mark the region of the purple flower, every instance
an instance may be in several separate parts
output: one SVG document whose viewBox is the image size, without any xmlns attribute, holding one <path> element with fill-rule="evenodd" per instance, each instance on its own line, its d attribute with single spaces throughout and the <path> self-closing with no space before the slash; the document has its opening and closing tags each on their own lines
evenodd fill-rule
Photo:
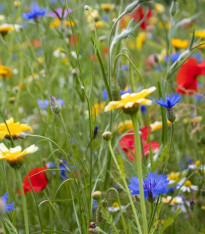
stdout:
<svg viewBox="0 0 205 234">
<path fill-rule="evenodd" d="M 33 20 L 37 21 L 37 20 L 40 16 L 44 16 L 46 13 L 46 8 L 42 9 L 41 9 L 38 4 L 39 3 L 33 2 L 30 7 L 31 8 L 30 12 L 26 13 L 23 13 L 22 16 L 24 19 L 29 20 L 33 19 Z"/>
<path fill-rule="evenodd" d="M 172 109 L 172 107 L 176 105 L 181 99 L 181 96 L 177 94 L 172 94 L 171 96 L 167 96 L 166 94 L 165 98 L 165 102 L 161 97 L 160 100 L 156 100 L 156 103 L 167 108 L 168 109 Z"/>
<path fill-rule="evenodd" d="M 46 110 L 48 108 L 49 104 L 49 100 L 47 99 L 43 100 L 37 99 L 37 102 L 40 109 Z"/>
<path fill-rule="evenodd" d="M 57 9 L 53 12 L 50 12 L 49 15 L 51 17 L 57 18 L 64 19 L 67 17 L 68 13 L 71 14 L 72 13 L 72 9 L 68 8 L 68 10 L 66 9 L 59 8 Z"/>
<path fill-rule="evenodd" d="M 59 166 L 60 172 L 60 178 L 62 181 L 66 179 L 68 179 L 68 175 L 67 174 L 68 170 L 71 170 L 77 168 L 74 166 L 69 167 L 68 162 L 62 159 L 61 158 L 62 164 L 61 162 Z"/>
<path fill-rule="evenodd" d="M 7 204 L 8 196 L 8 192 L 4 194 L 0 199 L 0 214 L 5 214 L 3 213 L 7 212 L 11 210 L 14 210 L 14 202 L 10 203 L 12 204 Z"/>
<path fill-rule="evenodd" d="M 164 194 L 166 193 L 169 186 L 169 180 L 167 180 L 167 176 L 163 175 L 165 174 L 159 175 L 157 175 L 157 172 L 153 173 L 154 172 L 149 172 L 151 173 L 146 175 L 148 176 L 143 180 L 143 186 L 145 199 L 153 199 L 154 197 L 158 197 L 161 195 L 159 194 Z M 139 195 L 139 181 L 137 177 L 138 176 L 136 176 L 129 179 L 130 185 L 128 185 L 129 189 L 132 190 L 131 195 Z"/>
</svg>

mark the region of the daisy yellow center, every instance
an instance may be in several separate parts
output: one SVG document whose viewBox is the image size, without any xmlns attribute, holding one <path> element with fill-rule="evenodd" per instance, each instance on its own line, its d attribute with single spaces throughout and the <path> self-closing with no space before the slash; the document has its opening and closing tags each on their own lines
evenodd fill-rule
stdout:
<svg viewBox="0 0 205 234">
<path fill-rule="evenodd" d="M 119 207 L 119 206 L 118 202 L 114 202 L 112 206 L 116 208 Z"/>
<path fill-rule="evenodd" d="M 195 164 L 197 167 L 200 166 L 200 161 L 198 159 L 195 163 Z"/>
<path fill-rule="evenodd" d="M 189 187 L 190 188 L 192 184 L 191 185 L 191 181 L 187 180 L 184 185 L 185 187 Z"/>
<path fill-rule="evenodd" d="M 170 180 L 174 180 L 175 181 L 179 180 L 179 174 L 174 172 L 169 175 L 168 176 L 169 181 Z"/>
</svg>

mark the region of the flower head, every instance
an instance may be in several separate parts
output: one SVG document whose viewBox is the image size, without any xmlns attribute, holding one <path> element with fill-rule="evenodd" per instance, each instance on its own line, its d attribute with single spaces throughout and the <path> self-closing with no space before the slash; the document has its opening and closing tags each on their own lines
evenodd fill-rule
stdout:
<svg viewBox="0 0 205 234">
<path fill-rule="evenodd" d="M 170 109 L 174 106 L 181 100 L 181 96 L 177 94 L 172 94 L 171 96 L 167 96 L 166 94 L 165 99 L 165 100 L 164 102 L 162 98 L 159 99 L 161 100 L 156 100 L 156 103 L 167 108 L 168 109 Z"/>
<path fill-rule="evenodd" d="M 22 150 L 21 146 L 17 146 L 13 148 L 8 149 L 2 142 L 0 145 L 0 160 L 3 159 L 7 160 L 7 161 L 10 165 L 14 167 L 21 166 L 22 160 L 26 155 L 31 154 L 37 151 L 38 149 L 38 147 L 34 145 L 32 145 L 22 151 Z"/>
<path fill-rule="evenodd" d="M 133 108 L 138 107 L 141 105 L 139 104 L 147 105 L 151 105 L 152 101 L 144 98 L 156 90 L 156 87 L 152 87 L 148 89 L 145 89 L 137 93 L 133 93 L 131 94 L 127 93 L 121 96 L 121 100 L 117 101 L 113 101 L 109 102 L 109 103 L 105 108 L 105 112 L 118 108 L 118 109 L 122 109 L 125 111 Z"/>
<path fill-rule="evenodd" d="M 171 40 L 172 44 L 172 46 L 176 48 L 187 48 L 189 44 L 188 40 L 183 40 L 176 38 L 172 38 L 172 42 Z"/>
<path fill-rule="evenodd" d="M 65 19 L 67 17 L 68 13 L 70 13 L 68 14 L 72 13 L 72 9 L 68 8 L 68 11 L 67 9 L 57 8 L 54 12 L 50 12 L 49 15 L 51 17 L 59 19 Z"/>
<path fill-rule="evenodd" d="M 115 5 L 116 4 L 112 4 L 106 3 L 108 4 L 104 3 L 106 4 L 101 4 L 101 9 L 105 11 L 110 11 L 114 9 Z"/>
<path fill-rule="evenodd" d="M 201 75 L 205 75 L 205 61 L 201 63 L 197 64 L 197 60 L 194 58 L 190 58 L 182 65 L 177 74 L 177 80 L 178 86 L 176 90 L 178 92 L 184 94 L 190 95 L 197 91 L 198 87 L 197 81 L 197 77 Z"/>
<path fill-rule="evenodd" d="M 26 13 L 24 13 L 23 12 L 22 17 L 27 20 L 31 20 L 32 19 L 36 21 L 40 16 L 44 16 L 46 13 L 46 8 L 42 9 L 39 7 L 38 3 L 34 2 L 31 4 L 31 8 L 30 12 Z"/>
<path fill-rule="evenodd" d="M 60 166 L 59 164 L 60 174 L 60 179 L 63 180 L 68 179 L 68 175 L 66 174 L 70 171 L 69 170 L 75 169 L 75 166 L 73 166 L 69 167 L 68 162 L 62 159 L 61 158 Z"/>
<path fill-rule="evenodd" d="M 11 211 L 9 210 L 14 210 L 14 202 L 10 203 L 12 204 L 7 204 L 8 196 L 8 192 L 4 194 L 0 199 L 0 217 L 6 212 Z"/>
<path fill-rule="evenodd" d="M 29 175 L 24 177 L 23 186 L 24 194 L 25 194 L 30 191 L 31 192 L 32 192 L 32 188 L 34 193 L 40 192 L 42 190 L 47 186 L 48 182 L 47 178 L 46 177 L 45 171 L 47 168 L 47 166 L 39 168 L 35 168 L 33 169 L 27 174 Z M 31 183 L 32 187 L 31 189 L 30 183 Z M 20 191 L 19 189 L 19 193 L 20 195 Z M 29 180 L 28 179 L 29 176 Z M 28 181 L 30 180 L 30 182 Z"/>
<path fill-rule="evenodd" d="M 0 77 L 4 77 L 8 78 L 11 77 L 12 73 L 11 69 L 10 68 L 6 66 L 0 65 Z"/>
<path fill-rule="evenodd" d="M 10 131 L 10 133 L 11 135 L 13 139 L 19 138 L 18 137 L 18 135 L 23 132 L 27 130 L 31 132 L 33 132 L 32 128 L 28 125 L 26 124 L 22 124 L 18 122 L 15 123 L 13 118 L 9 118 L 11 119 L 6 120 L 6 123 L 0 123 L 0 140 L 2 140 L 4 138 L 10 139 L 10 137 L 9 133 Z M 8 125 L 8 128 L 7 130 L 7 127 Z M 6 127 L 6 124 L 7 124 L 7 125 Z M 8 131 L 9 128 L 9 130 L 9 132 Z"/>
<path fill-rule="evenodd" d="M 143 180 L 143 184 L 144 192 L 145 199 L 152 199 L 155 197 L 159 197 L 161 193 L 162 194 L 165 194 L 169 185 L 169 180 L 167 180 L 167 176 L 163 175 L 165 174 L 159 175 L 158 176 L 156 171 L 155 173 L 149 172 L 151 173 L 146 175 L 148 176 Z M 129 185 L 128 186 L 131 191 L 132 189 L 131 195 L 139 195 L 139 181 L 137 177 L 136 176 L 129 180 L 131 184 Z"/>
</svg>

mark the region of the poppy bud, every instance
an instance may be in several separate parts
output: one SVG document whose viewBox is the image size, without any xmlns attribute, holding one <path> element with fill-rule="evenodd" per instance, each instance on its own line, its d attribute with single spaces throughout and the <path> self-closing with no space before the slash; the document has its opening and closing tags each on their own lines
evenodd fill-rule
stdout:
<svg viewBox="0 0 205 234">
<path fill-rule="evenodd" d="M 101 199 L 102 195 L 103 194 L 99 191 L 96 191 L 92 193 L 92 198 L 96 200 L 97 201 Z"/>
<path fill-rule="evenodd" d="M 107 131 L 102 134 L 103 139 L 107 141 L 111 140 L 112 134 L 110 131 Z"/>
<path fill-rule="evenodd" d="M 177 2 L 174 0 L 171 5 L 170 12 L 170 13 L 172 17 L 176 14 L 177 10 Z"/>
<path fill-rule="evenodd" d="M 113 101 L 117 101 L 121 100 L 121 95 L 120 86 L 118 84 L 114 84 L 111 88 L 111 96 Z"/>
</svg>

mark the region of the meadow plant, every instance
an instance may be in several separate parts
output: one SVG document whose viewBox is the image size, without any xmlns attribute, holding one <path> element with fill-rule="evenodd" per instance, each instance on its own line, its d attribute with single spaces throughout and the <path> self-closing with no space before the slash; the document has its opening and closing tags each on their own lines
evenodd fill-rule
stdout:
<svg viewBox="0 0 205 234">
<path fill-rule="evenodd" d="M 175 0 L 153 1 L 145 0 L 95 1 L 69 0 L 27 1 L 10 1 L 2 0 L 0 4 L 0 129 L 0 185 L 2 197 L 0 197 L 0 233 L 24 234 L 35 233 L 126 233 L 153 234 L 160 233 L 205 233 L 205 165 L 204 108 L 205 92 L 204 88 L 205 64 L 205 54 L 204 1 Z"/>
</svg>

